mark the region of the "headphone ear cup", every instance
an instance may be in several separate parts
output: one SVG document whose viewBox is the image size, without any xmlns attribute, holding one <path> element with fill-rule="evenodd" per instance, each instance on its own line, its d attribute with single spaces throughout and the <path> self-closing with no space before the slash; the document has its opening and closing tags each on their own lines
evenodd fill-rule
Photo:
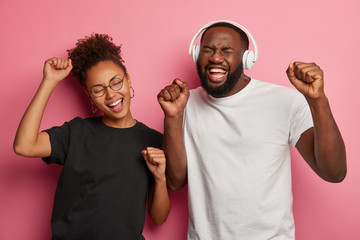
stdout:
<svg viewBox="0 0 360 240">
<path fill-rule="evenodd" d="M 243 55 L 242 59 L 243 65 L 243 69 L 248 70 L 250 70 L 254 64 L 255 55 L 253 51 L 246 50 Z"/>
<path fill-rule="evenodd" d="M 195 45 L 193 46 L 192 55 L 193 61 L 196 63 L 197 62 L 200 51 L 200 45 Z"/>
</svg>

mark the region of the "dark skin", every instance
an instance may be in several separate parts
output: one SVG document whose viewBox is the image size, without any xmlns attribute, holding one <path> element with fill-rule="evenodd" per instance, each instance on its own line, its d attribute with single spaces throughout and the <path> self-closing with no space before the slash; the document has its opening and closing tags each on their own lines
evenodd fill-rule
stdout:
<svg viewBox="0 0 360 240">
<path fill-rule="evenodd" d="M 339 130 L 331 111 L 329 103 L 324 91 L 324 81 L 323 72 L 319 66 L 314 63 L 295 62 L 290 64 L 286 72 L 290 81 L 298 91 L 304 95 L 310 107 L 313 120 L 314 126 L 303 133 L 297 143 L 296 148 L 304 159 L 313 170 L 318 175 L 323 179 L 330 182 L 340 182 L 345 178 L 347 169 L 346 164 L 346 159 L 345 146 Z M 189 90 L 186 83 L 176 79 L 172 84 L 162 89 L 158 95 L 158 101 L 164 112 L 164 129 L 163 148 L 167 157 L 167 167 L 166 172 L 168 185 L 171 189 L 176 190 L 181 188 L 186 185 L 187 181 L 186 155 L 182 131 L 183 115 L 186 104 L 189 97 Z M 207 76 L 208 84 L 215 87 L 222 85 L 226 81 L 226 77 L 234 71 L 241 62 L 241 56 L 246 49 L 237 32 L 231 28 L 223 27 L 213 27 L 206 32 L 201 43 L 201 48 L 198 61 L 201 71 Z M 236 85 L 227 93 L 223 97 L 230 96 L 240 91 L 250 82 L 250 78 L 242 72 Z"/>
<path fill-rule="evenodd" d="M 212 31 L 211 29 L 206 32 L 206 36 L 202 39 L 198 63 L 202 72 L 208 76 L 208 85 L 215 87 L 223 85 L 228 75 L 234 72 L 238 65 L 242 64 L 242 53 L 247 50 L 245 44 L 241 40 L 239 35 L 235 30 L 229 32 L 233 34 L 231 36 L 225 32 Z M 231 91 L 223 96 L 222 97 L 230 96 L 240 91 L 249 83 L 250 79 L 242 72 L 238 81 Z M 216 69 L 222 72 L 217 78 L 210 72 Z M 230 30 L 229 28 L 223 27 L 217 27 L 226 30 Z"/>
<path fill-rule="evenodd" d="M 313 170 L 323 179 L 330 182 L 340 182 L 345 178 L 347 169 L 346 164 L 346 154 L 344 142 L 331 111 L 329 103 L 324 91 L 324 84 L 323 71 L 314 63 L 308 63 L 296 62 L 289 65 L 287 72 L 288 77 L 290 81 L 298 91 L 304 95 L 310 107 L 314 124 L 314 127 L 309 129 L 302 134 L 296 146 L 297 150 Z"/>
<path fill-rule="evenodd" d="M 35 158 L 40 157 L 49 157 L 51 154 L 51 143 L 48 133 L 39 130 L 45 108 L 50 97 L 59 82 L 63 80 L 70 72 L 72 68 L 72 63 L 70 59 L 52 58 L 45 61 L 43 70 L 44 75 L 39 88 L 24 115 L 19 125 L 14 142 L 14 150 L 18 155 Z M 166 184 L 165 167 L 166 162 L 164 152 L 159 149 L 148 147 L 141 152 L 145 160 L 146 164 L 154 177 L 154 184 L 149 187 L 148 196 L 148 209 L 149 215 L 154 224 L 159 225 L 165 222 L 170 211 L 171 206 Z M 133 126 L 136 122 L 133 118 L 130 111 L 130 88 L 131 84 L 130 77 L 126 75 L 124 85 L 120 90 L 115 91 L 110 88 L 106 88 L 104 95 L 100 97 L 94 97 L 87 88 L 86 90 L 89 97 L 103 113 L 103 122 L 107 125 L 116 128 L 125 128 Z M 123 69 L 112 61 L 102 61 L 87 71 L 86 85 L 91 86 L 97 85 L 108 86 L 110 80 L 119 75 L 124 76 Z M 122 98 L 123 107 L 117 111 L 111 111 L 108 105 L 117 101 Z"/>
</svg>

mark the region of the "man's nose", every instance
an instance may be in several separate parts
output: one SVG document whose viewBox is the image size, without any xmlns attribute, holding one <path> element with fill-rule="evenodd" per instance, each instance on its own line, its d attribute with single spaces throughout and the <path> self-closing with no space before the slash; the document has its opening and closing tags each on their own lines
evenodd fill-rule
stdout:
<svg viewBox="0 0 360 240">
<path fill-rule="evenodd" d="M 220 51 L 215 51 L 211 56 L 209 60 L 214 63 L 220 63 L 224 61 L 223 55 L 222 55 Z"/>
</svg>

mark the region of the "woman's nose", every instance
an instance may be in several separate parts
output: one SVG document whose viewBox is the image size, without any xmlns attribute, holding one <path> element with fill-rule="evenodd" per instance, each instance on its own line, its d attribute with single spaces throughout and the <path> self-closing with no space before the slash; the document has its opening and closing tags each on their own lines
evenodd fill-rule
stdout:
<svg viewBox="0 0 360 240">
<path fill-rule="evenodd" d="M 110 99 L 111 97 L 112 99 L 115 94 L 115 91 L 110 88 L 110 86 L 107 86 L 105 90 L 106 98 Z"/>
</svg>

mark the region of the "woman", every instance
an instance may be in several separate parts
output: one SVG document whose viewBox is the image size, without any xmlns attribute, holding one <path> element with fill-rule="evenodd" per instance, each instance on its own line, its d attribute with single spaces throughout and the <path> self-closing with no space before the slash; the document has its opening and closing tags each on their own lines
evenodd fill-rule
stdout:
<svg viewBox="0 0 360 240">
<path fill-rule="evenodd" d="M 148 211 L 151 219 L 158 226 L 166 220 L 170 210 L 170 203 L 166 185 L 164 152 L 157 148 L 161 146 L 161 134 L 134 119 L 130 111 L 130 103 L 134 93 L 129 76 L 120 55 L 120 46 L 116 46 L 108 35 L 94 34 L 78 41 L 75 48 L 68 50 L 69 59 L 52 58 L 44 62 L 43 79 L 38 90 L 20 122 L 14 143 L 14 150 L 17 154 L 27 157 L 42 157 L 46 163 L 56 163 L 64 166 L 56 190 L 51 223 L 54 239 L 144 239 L 142 232 L 144 225 L 146 196 L 148 196 Z M 98 109 L 102 112 L 102 116 L 83 119 L 78 117 L 60 126 L 39 132 L 42 116 L 49 97 L 58 83 L 71 72 L 80 82 L 92 103 L 93 113 Z"/>
</svg>

